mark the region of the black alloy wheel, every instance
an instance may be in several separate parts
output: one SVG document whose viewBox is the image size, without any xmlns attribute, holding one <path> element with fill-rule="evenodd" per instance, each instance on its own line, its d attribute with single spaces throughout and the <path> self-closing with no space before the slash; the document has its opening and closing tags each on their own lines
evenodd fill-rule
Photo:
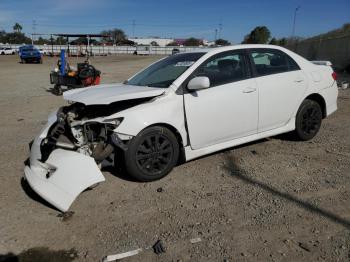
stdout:
<svg viewBox="0 0 350 262">
<path fill-rule="evenodd" d="M 298 111 L 296 122 L 296 133 L 299 138 L 304 141 L 312 139 L 318 132 L 321 126 L 322 120 L 322 111 L 320 106 L 316 101 L 305 99 L 307 100 L 304 100 Z"/>
<path fill-rule="evenodd" d="M 175 135 L 168 129 L 164 127 L 154 126 L 144 130 L 130 141 L 128 149 L 125 154 L 125 165 L 129 174 L 138 180 L 143 181 L 151 181 L 159 179 L 168 174 L 177 163 L 179 152 L 179 146 Z"/>
<path fill-rule="evenodd" d="M 170 163 L 173 157 L 174 151 L 172 144 L 167 137 L 157 133 L 145 137 L 141 143 L 137 151 L 136 156 L 137 164 L 140 169 L 144 172 L 152 176 L 160 173 L 165 170 Z"/>
</svg>

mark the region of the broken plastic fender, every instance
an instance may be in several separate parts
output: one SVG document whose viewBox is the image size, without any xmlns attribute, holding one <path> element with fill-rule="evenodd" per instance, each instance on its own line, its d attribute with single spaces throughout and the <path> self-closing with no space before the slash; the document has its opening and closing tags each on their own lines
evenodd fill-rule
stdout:
<svg viewBox="0 0 350 262">
<path fill-rule="evenodd" d="M 48 202 L 60 210 L 64 212 L 68 210 L 72 203 L 80 193 L 89 187 L 97 183 L 104 181 L 105 179 L 100 170 L 97 166 L 93 158 L 73 151 L 59 149 L 55 149 L 50 155 L 45 163 L 31 159 L 31 165 L 25 167 L 25 176 L 32 189 Z"/>
</svg>

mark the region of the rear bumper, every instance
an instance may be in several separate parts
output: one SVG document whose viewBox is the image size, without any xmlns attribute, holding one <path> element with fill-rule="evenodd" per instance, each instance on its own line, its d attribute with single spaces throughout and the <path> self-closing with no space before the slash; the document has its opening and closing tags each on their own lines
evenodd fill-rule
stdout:
<svg viewBox="0 0 350 262">
<path fill-rule="evenodd" d="M 34 60 L 38 60 L 42 58 L 41 56 L 20 56 L 21 59 L 26 59 L 30 60 L 30 59 Z"/>
<path fill-rule="evenodd" d="M 45 162 L 40 161 L 41 155 L 40 146 L 42 142 L 46 137 L 49 129 L 55 121 L 55 117 L 51 117 L 46 125 L 34 140 L 31 147 L 30 158 L 30 165 L 25 166 L 24 173 L 26 179 L 33 190 L 44 199 L 58 209 L 64 212 L 68 210 L 71 205 L 78 195 L 87 188 L 95 184 L 105 180 L 101 172 L 97 166 L 93 158 L 74 151 L 60 149 L 56 149 L 51 152 L 48 158 Z"/>
<path fill-rule="evenodd" d="M 338 90 L 336 81 L 335 80 L 333 84 L 331 87 L 323 89 L 320 93 L 325 100 L 326 106 L 326 110 L 327 116 L 328 116 L 335 112 L 337 109 Z"/>
</svg>

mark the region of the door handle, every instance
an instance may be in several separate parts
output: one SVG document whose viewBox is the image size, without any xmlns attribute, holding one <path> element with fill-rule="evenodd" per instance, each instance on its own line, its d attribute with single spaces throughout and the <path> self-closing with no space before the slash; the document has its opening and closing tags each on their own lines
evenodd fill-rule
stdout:
<svg viewBox="0 0 350 262">
<path fill-rule="evenodd" d="M 304 80 L 305 79 L 300 79 L 302 78 L 294 80 L 294 82 L 299 83 L 303 82 Z"/>
<path fill-rule="evenodd" d="M 243 93 L 251 93 L 256 91 L 256 88 L 249 88 L 251 87 L 245 89 L 244 88 Z"/>
</svg>

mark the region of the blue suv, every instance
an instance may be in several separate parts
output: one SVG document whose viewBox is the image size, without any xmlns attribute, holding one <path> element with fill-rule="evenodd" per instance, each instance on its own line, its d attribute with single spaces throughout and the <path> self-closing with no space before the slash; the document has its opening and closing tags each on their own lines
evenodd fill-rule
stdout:
<svg viewBox="0 0 350 262">
<path fill-rule="evenodd" d="M 42 63 L 42 55 L 38 49 L 31 45 L 26 45 L 19 48 L 19 55 L 22 63 L 33 62 L 37 62 Z"/>
</svg>

